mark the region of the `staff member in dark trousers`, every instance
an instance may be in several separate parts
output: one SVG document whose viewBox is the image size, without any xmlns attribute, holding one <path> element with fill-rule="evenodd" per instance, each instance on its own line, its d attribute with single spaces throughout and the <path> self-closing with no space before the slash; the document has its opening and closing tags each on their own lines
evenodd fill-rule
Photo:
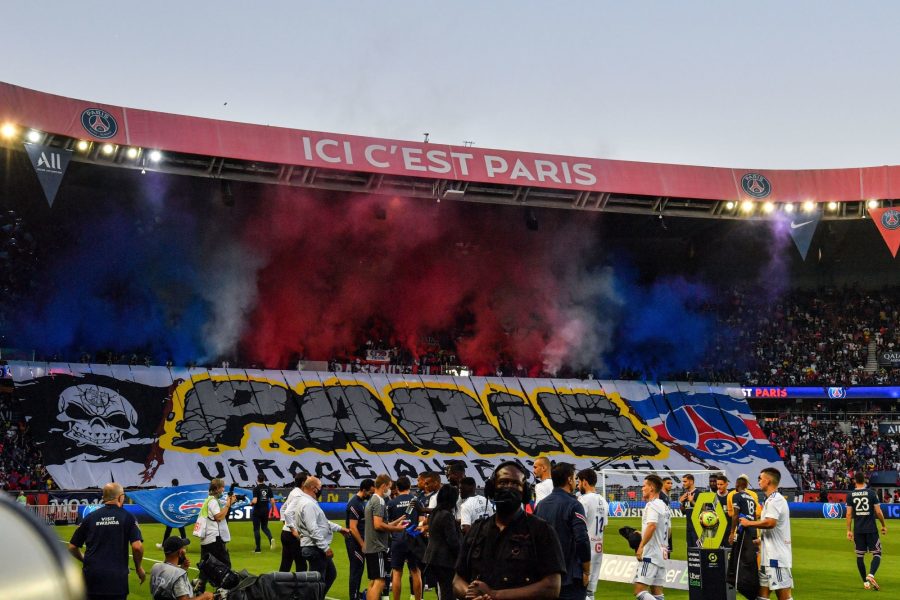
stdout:
<svg viewBox="0 0 900 600">
<path fill-rule="evenodd" d="M 551 469 L 551 477 L 554 485 L 552 492 L 539 503 L 535 509 L 535 516 L 543 519 L 548 522 L 557 534 L 562 551 L 567 572 L 562 575 L 560 596 L 560 600 L 584 600 L 590 575 L 591 548 L 583 505 L 573 496 L 575 488 L 575 467 L 569 463 L 558 463 Z"/>
<path fill-rule="evenodd" d="M 349 600 L 364 600 L 365 593 L 360 593 L 360 586 L 365 567 L 364 548 L 364 537 L 365 533 L 364 520 L 365 507 L 374 492 L 375 486 L 373 480 L 367 478 L 360 483 L 359 490 L 348 502 L 346 509 L 345 526 L 351 534 L 344 539 L 347 551 L 349 564 Z"/>
<path fill-rule="evenodd" d="M 145 581 L 146 574 L 142 566 L 143 549 L 141 532 L 134 517 L 122 507 L 125 497 L 122 486 L 116 483 L 108 483 L 103 488 L 103 506 L 85 516 L 70 540 L 68 550 L 75 558 L 84 563 L 83 570 L 88 600 L 104 600 L 125 599 L 128 594 L 128 551 L 130 546 L 136 573 L 141 584 Z M 86 544 L 87 549 L 83 556 L 80 548 Z"/>
<path fill-rule="evenodd" d="M 451 485 L 441 487 L 437 495 L 437 504 L 429 518 L 429 538 L 424 557 L 424 561 L 428 569 L 434 571 L 436 578 L 438 600 L 454 600 L 453 586 L 454 570 L 459 553 L 461 538 L 459 526 L 454 515 L 459 493 L 457 488 Z"/>
<path fill-rule="evenodd" d="M 422 600 L 422 573 L 420 568 L 419 559 L 413 552 L 408 543 L 408 536 L 407 531 L 393 533 L 390 552 L 390 557 L 392 573 L 391 580 L 391 595 L 394 600 L 399 600 L 402 592 L 402 577 L 404 565 L 408 565 L 411 591 L 415 600 Z M 412 523 L 418 523 L 418 509 L 415 498 L 410 492 L 411 484 L 409 478 L 401 475 L 395 483 L 398 495 L 387 503 L 388 520 L 393 521 L 404 517 Z"/>
<path fill-rule="evenodd" d="M 296 519 L 297 504 L 302 493 L 301 489 L 303 484 L 308 477 L 308 473 L 298 472 L 294 478 L 294 487 L 283 504 L 281 511 L 281 519 L 284 523 L 281 534 L 282 556 L 279 571 L 289 572 L 293 563 L 296 572 L 306 571 L 306 563 L 302 556 L 299 541 L 299 536 L 295 534 L 297 528 Z"/>
<path fill-rule="evenodd" d="M 265 534 L 269 541 L 270 550 L 274 548 L 274 539 L 270 531 L 268 524 L 270 511 L 274 508 L 275 504 L 272 489 L 269 485 L 265 483 L 265 478 L 263 474 L 259 474 L 257 484 L 253 489 L 253 497 L 251 501 L 252 509 L 251 515 L 255 544 L 255 548 L 254 553 L 261 553 L 260 542 L 261 542 L 260 529 Z"/>
<path fill-rule="evenodd" d="M 492 517 L 480 520 L 473 525 L 463 542 L 457 563 L 453 586 L 457 598 L 497 598 L 497 590 L 503 590 L 502 596 L 507 600 L 551 600 L 559 597 L 561 576 L 566 569 L 558 538 L 551 526 L 544 521 L 525 512 L 523 506 L 531 497 L 525 468 L 516 462 L 507 462 L 499 465 L 485 487 L 485 496 L 494 501 L 497 513 Z"/>
</svg>

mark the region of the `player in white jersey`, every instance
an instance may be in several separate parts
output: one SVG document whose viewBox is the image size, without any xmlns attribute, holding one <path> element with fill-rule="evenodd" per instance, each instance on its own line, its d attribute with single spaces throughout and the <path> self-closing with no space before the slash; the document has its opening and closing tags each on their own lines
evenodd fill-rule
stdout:
<svg viewBox="0 0 900 600">
<path fill-rule="evenodd" d="M 593 469 L 584 469 L 577 473 L 578 483 L 578 488 L 581 494 L 579 500 L 585 510 L 586 522 L 591 548 L 591 556 L 589 580 L 586 589 L 586 600 L 593 600 L 603 558 L 603 546 L 604 532 L 608 523 L 609 507 L 605 498 L 596 492 L 597 474 Z"/>
<path fill-rule="evenodd" d="M 791 600 L 793 583 L 791 571 L 792 563 L 791 532 L 789 516 L 789 508 L 786 500 L 777 490 L 780 480 L 780 472 L 774 468 L 767 468 L 762 470 L 759 476 L 759 487 L 766 495 L 760 519 L 756 521 L 741 517 L 740 522 L 743 527 L 755 527 L 760 530 L 761 538 L 760 569 L 759 577 L 760 585 L 759 597 L 768 599 L 770 590 L 775 591 L 778 600 Z"/>
<path fill-rule="evenodd" d="M 551 470 L 552 466 L 550 460 L 545 457 L 540 457 L 534 461 L 533 470 L 537 483 L 534 488 L 535 494 L 534 506 L 536 507 L 538 503 L 553 491 L 553 483 L 551 477 Z"/>
<path fill-rule="evenodd" d="M 661 478 L 653 473 L 645 478 L 642 488 L 642 497 L 646 504 L 643 510 L 641 540 L 636 552 L 636 558 L 640 562 L 634 579 L 636 600 L 664 600 L 665 560 L 668 556 L 668 532 L 670 525 L 669 509 L 659 497 L 663 484 Z"/>
<path fill-rule="evenodd" d="M 463 534 L 467 534 L 472 525 L 479 520 L 493 515 L 495 511 L 493 506 L 490 500 L 483 496 L 476 494 L 476 483 L 473 477 L 464 477 L 459 483 L 460 497 L 464 499 L 459 508 L 459 516 L 460 526 Z"/>
</svg>

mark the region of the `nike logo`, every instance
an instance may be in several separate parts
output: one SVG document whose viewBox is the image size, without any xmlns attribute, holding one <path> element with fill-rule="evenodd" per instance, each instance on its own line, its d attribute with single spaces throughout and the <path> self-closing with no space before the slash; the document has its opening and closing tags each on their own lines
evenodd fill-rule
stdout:
<svg viewBox="0 0 900 600">
<path fill-rule="evenodd" d="M 791 229 L 796 229 L 800 227 L 804 226 L 813 222 L 812 220 L 800 223 L 796 223 L 792 222 L 791 223 L 790 225 Z"/>
</svg>

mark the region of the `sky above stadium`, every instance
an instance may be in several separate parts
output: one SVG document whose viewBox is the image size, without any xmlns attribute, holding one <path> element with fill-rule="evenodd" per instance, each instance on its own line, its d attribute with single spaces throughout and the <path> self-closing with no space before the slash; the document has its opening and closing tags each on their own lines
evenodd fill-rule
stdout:
<svg viewBox="0 0 900 600">
<path fill-rule="evenodd" d="M 899 164 L 900 40 L 896 33 L 900 4 L 884 2 L 701 2 L 565 2 L 509 1 L 487 2 L 268 2 L 264 5 L 229 1 L 85 2 L 52 4 L 6 0 L 0 25 L 0 80 L 61 95 L 145 109 L 305 129 L 418 140 L 428 131 L 433 142 L 604 158 L 755 168 L 819 168 Z"/>
</svg>

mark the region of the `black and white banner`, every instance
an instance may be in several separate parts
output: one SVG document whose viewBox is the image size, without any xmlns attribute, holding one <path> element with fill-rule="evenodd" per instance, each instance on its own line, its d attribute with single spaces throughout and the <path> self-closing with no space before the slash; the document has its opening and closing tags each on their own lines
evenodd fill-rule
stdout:
<svg viewBox="0 0 900 600">
<path fill-rule="evenodd" d="M 184 485 L 220 477 L 239 482 L 252 482 L 260 473 L 275 485 L 287 483 L 298 470 L 318 475 L 325 484 L 351 486 L 381 473 L 414 478 L 423 471 L 443 471 L 448 461 L 464 460 L 468 474 L 482 484 L 501 460 L 517 460 L 529 468 L 535 457 L 545 455 L 586 468 L 604 461 L 609 468 L 654 470 L 719 468 L 733 475 L 769 466 L 778 458 L 765 439 L 757 440 L 755 423 L 738 388 L 685 387 L 683 391 L 669 390 L 666 411 L 695 416 L 696 426 L 688 419 L 680 427 L 646 424 L 635 408 L 640 402 L 643 415 L 661 391 L 636 382 L 628 382 L 285 371 L 256 371 L 48 363 L 12 363 L 17 411 L 26 415 L 52 477 L 63 488 L 87 488 L 113 479 L 127 486 L 167 486 L 175 477 Z"/>
</svg>

